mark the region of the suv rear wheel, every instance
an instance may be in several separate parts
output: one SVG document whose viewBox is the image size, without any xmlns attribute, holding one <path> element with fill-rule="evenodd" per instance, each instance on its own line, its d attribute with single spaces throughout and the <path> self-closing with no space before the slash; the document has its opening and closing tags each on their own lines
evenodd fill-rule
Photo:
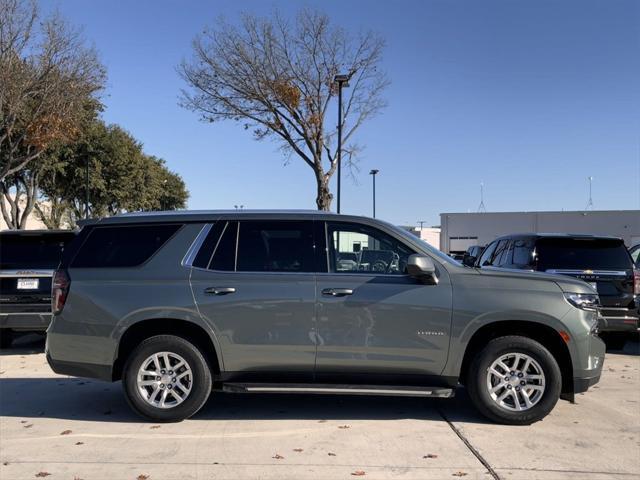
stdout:
<svg viewBox="0 0 640 480">
<path fill-rule="evenodd" d="M 212 386 L 211 372 L 209 366 L 201 352 L 190 342 L 180 337 L 169 335 L 158 335 L 145 340 L 131 353 L 124 367 L 123 376 L 124 391 L 128 402 L 135 412 L 150 420 L 161 422 L 173 422 L 187 419 L 200 410 L 209 397 Z"/>
<path fill-rule="evenodd" d="M 529 338 L 518 336 L 506 336 L 491 340 L 476 356 L 470 368 L 467 384 L 469 395 L 478 410 L 487 417 L 500 423 L 516 425 L 527 425 L 542 419 L 553 409 L 559 398 L 561 390 L 561 373 L 557 362 L 551 353 L 541 344 Z"/>
</svg>

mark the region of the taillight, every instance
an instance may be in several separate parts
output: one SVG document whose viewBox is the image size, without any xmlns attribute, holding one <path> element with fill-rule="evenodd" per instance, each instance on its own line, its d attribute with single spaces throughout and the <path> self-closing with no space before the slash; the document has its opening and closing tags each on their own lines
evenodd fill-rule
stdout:
<svg viewBox="0 0 640 480">
<path fill-rule="evenodd" d="M 70 285 L 70 279 L 65 269 L 57 269 L 54 275 L 52 285 L 52 311 L 54 315 L 61 313 L 64 307 L 67 297 Z"/>
<path fill-rule="evenodd" d="M 640 270 L 636 269 L 634 269 L 634 294 L 636 295 L 640 295 Z"/>
</svg>

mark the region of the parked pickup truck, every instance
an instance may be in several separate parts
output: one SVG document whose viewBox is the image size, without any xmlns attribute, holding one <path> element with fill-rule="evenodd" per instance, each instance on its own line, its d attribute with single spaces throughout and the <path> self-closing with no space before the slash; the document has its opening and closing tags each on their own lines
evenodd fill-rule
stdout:
<svg viewBox="0 0 640 480">
<path fill-rule="evenodd" d="M 45 332 L 51 320 L 51 283 L 54 271 L 59 264 L 64 246 L 76 236 L 73 231 L 0 231 L 0 348 L 6 348 L 10 346 L 16 332 L 36 331 Z"/>
</svg>

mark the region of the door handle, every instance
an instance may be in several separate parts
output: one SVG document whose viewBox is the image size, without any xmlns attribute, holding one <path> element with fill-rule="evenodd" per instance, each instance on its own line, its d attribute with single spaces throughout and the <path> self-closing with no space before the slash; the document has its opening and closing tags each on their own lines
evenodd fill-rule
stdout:
<svg viewBox="0 0 640 480">
<path fill-rule="evenodd" d="M 322 294 L 330 296 L 339 297 L 345 296 L 354 294 L 353 293 L 353 289 L 343 288 L 327 288 L 322 290 Z"/>
<path fill-rule="evenodd" d="M 233 287 L 209 287 L 204 290 L 205 294 L 224 295 L 235 293 L 236 289 Z"/>
</svg>

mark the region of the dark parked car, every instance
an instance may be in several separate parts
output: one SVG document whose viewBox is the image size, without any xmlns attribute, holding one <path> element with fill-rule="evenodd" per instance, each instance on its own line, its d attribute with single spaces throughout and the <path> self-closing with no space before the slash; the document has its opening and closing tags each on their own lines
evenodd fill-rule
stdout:
<svg viewBox="0 0 640 480">
<path fill-rule="evenodd" d="M 614 237 L 587 235 L 555 234 L 521 234 L 501 237 L 489 244 L 477 263 L 480 268 L 494 267 L 525 270 L 532 270 L 567 275 L 583 280 L 597 289 L 600 298 L 602 315 L 600 330 L 606 334 L 612 332 L 636 332 L 639 326 L 638 313 L 638 303 L 640 292 L 640 271 L 634 269 L 632 259 L 622 240 Z"/>
<path fill-rule="evenodd" d="M 51 321 L 51 292 L 53 271 L 58 267 L 64 246 L 76 236 L 73 231 L 30 231 L 0 231 L 0 348 L 10 347 L 15 332 L 37 331 L 44 332 Z"/>
<path fill-rule="evenodd" d="M 47 334 L 46 353 L 50 366 L 58 373 L 122 382 L 126 398 L 136 412 L 155 421 L 177 421 L 197 413 L 213 391 L 359 394 L 451 397 L 459 383 L 466 385 L 470 397 L 481 413 L 498 422 L 527 425 L 548 415 L 560 396 L 569 400 L 598 381 L 604 359 L 604 344 L 597 336 L 597 294 L 588 284 L 568 277 L 509 271 L 486 271 L 464 267 L 405 230 L 375 219 L 318 212 L 211 211 L 122 215 L 87 223 L 66 251 L 53 285 L 54 318 Z"/>
</svg>

